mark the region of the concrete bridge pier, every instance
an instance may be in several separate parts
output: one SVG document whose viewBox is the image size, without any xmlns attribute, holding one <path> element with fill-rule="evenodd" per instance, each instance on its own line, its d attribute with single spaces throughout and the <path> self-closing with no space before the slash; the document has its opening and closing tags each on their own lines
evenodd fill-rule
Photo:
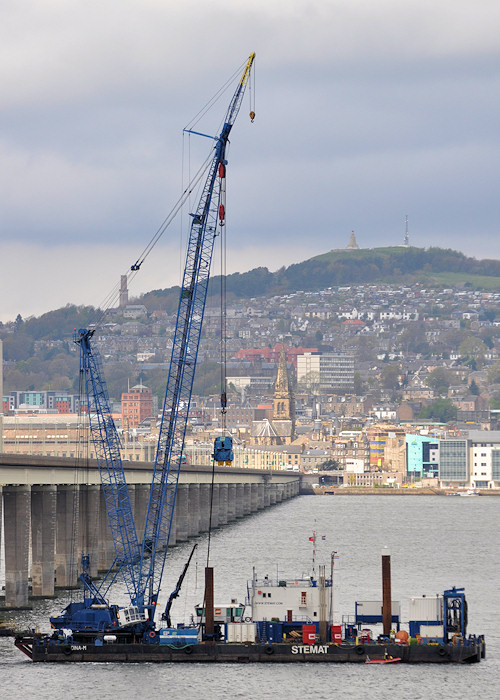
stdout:
<svg viewBox="0 0 500 700">
<path fill-rule="evenodd" d="M 77 586 L 77 576 L 79 555 L 76 544 L 79 540 L 79 487 L 75 485 L 58 485 L 57 490 L 56 517 L 56 553 L 55 557 L 56 587 L 61 588 L 68 588 Z"/>
<path fill-rule="evenodd" d="M 189 537 L 194 537 L 198 535 L 200 531 L 200 489 L 199 484 L 193 483 L 189 485 L 189 514 L 188 533 Z"/>
<path fill-rule="evenodd" d="M 277 485 L 275 484 L 269 484 L 268 486 L 269 498 L 270 505 L 275 505 L 277 501 Z"/>
<path fill-rule="evenodd" d="M 252 512 L 251 507 L 251 484 L 246 482 L 243 486 L 243 515 L 246 516 Z"/>
<path fill-rule="evenodd" d="M 189 535 L 189 518 L 188 514 L 189 502 L 189 484 L 179 484 L 178 487 L 175 508 L 176 534 L 176 541 L 180 542 L 188 540 Z"/>
<path fill-rule="evenodd" d="M 233 522 L 236 518 L 236 484 L 232 483 L 227 485 L 228 487 L 228 496 L 227 503 L 228 501 L 227 512 L 227 516 L 228 522 Z"/>
<path fill-rule="evenodd" d="M 56 517 L 57 487 L 53 485 L 36 485 L 31 488 L 31 533 L 32 553 L 31 576 L 33 597 L 54 597 L 55 550 L 56 536 Z"/>
<path fill-rule="evenodd" d="M 236 486 L 235 507 L 235 514 L 237 519 L 244 517 L 244 484 L 238 483 L 234 486 Z"/>
<path fill-rule="evenodd" d="M 79 536 L 77 553 L 77 562 L 78 572 L 81 568 L 80 563 L 80 557 L 82 553 L 89 555 L 90 567 L 90 574 L 93 578 L 97 577 L 98 573 L 99 541 L 100 529 L 100 509 L 101 505 L 100 496 L 101 487 L 97 485 L 81 485 L 80 490 L 79 523 Z"/>
<path fill-rule="evenodd" d="M 249 486 L 251 486 L 250 491 L 250 502 L 251 512 L 253 513 L 257 512 L 258 508 L 258 485 L 257 483 L 253 483 Z"/>
<path fill-rule="evenodd" d="M 210 505 L 211 485 L 207 483 L 205 484 L 199 484 L 199 526 L 200 532 L 207 532 L 209 529 Z"/>
<path fill-rule="evenodd" d="M 263 490 L 264 508 L 270 507 L 271 503 L 271 493 L 272 485 L 268 482 L 266 481 L 263 485 Z"/>
<path fill-rule="evenodd" d="M 115 552 L 108 520 L 106 505 L 102 489 L 100 489 L 99 496 L 99 532 L 98 539 L 99 543 L 98 554 L 98 571 L 106 573 L 109 570 L 113 563 L 115 558 Z"/>
<path fill-rule="evenodd" d="M 264 501 L 264 495 L 265 485 L 264 483 L 261 483 L 257 484 L 257 509 L 260 510 L 264 509 L 265 506 Z"/>
<path fill-rule="evenodd" d="M 219 486 L 216 484 L 213 485 L 212 500 L 211 525 L 211 528 L 214 529 L 219 527 Z"/>
<path fill-rule="evenodd" d="M 3 486 L 5 535 L 5 606 L 13 608 L 28 607 L 28 585 L 30 520 L 31 500 L 30 486 Z"/>
<path fill-rule="evenodd" d="M 134 510 L 134 517 L 136 525 L 136 529 L 139 541 L 142 541 L 149 498 L 150 488 L 148 484 L 136 484 L 135 487 Z"/>
<path fill-rule="evenodd" d="M 227 525 L 228 521 L 228 485 L 224 483 L 218 484 L 219 496 L 219 526 Z"/>
</svg>

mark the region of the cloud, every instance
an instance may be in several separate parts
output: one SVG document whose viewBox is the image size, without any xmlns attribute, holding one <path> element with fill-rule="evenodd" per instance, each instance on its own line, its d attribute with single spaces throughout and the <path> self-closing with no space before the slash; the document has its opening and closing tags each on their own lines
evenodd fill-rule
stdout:
<svg viewBox="0 0 500 700">
<path fill-rule="evenodd" d="M 0 249 L 4 255 L 14 241 L 44 260 L 44 277 L 55 280 L 58 268 L 73 265 L 75 250 L 97 270 L 104 261 L 100 249 L 139 251 L 149 240 L 210 147 L 208 140 L 181 136 L 182 128 L 255 50 L 257 54 L 255 81 L 251 87 L 258 118 L 252 126 L 247 119 L 250 103 L 247 95 L 231 137 L 228 174 L 228 246 L 237 261 L 239 251 L 248 251 L 241 259 L 286 264 L 309 248 L 318 253 L 343 244 L 353 227 L 362 246 L 400 243 L 404 232 L 404 214 L 410 215 L 410 234 L 414 244 L 451 246 L 473 254 L 500 257 L 496 191 L 500 111 L 498 27 L 500 23 L 500 4 L 484 0 L 423 0 L 419 2 L 348 0 L 255 0 L 251 4 L 238 0 L 140 0 L 50 0 L 4 0 L 0 9 L 0 80 L 3 86 L 0 119 Z M 204 133 L 216 134 L 232 92 L 228 90 L 198 127 Z M 84 276 L 70 281 L 82 300 L 89 288 Z M 65 304 L 64 286 L 49 299 Z M 34 301 L 34 294 L 19 298 L 19 307 Z"/>
</svg>

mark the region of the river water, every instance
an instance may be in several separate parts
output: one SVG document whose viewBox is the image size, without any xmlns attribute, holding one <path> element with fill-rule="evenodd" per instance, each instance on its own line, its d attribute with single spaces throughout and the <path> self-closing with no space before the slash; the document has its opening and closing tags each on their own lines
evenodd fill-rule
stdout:
<svg viewBox="0 0 500 700">
<path fill-rule="evenodd" d="M 469 605 L 469 632 L 486 635 L 487 658 L 479 664 L 464 666 L 301 664 L 246 665 L 106 664 L 57 665 L 33 664 L 13 647 L 12 639 L 0 639 L 0 699 L 59 698 L 120 698 L 201 698 L 282 699 L 347 697 L 424 699 L 451 698 L 497 698 L 500 675 L 500 576 L 499 522 L 500 502 L 496 497 L 467 498 L 372 496 L 302 496 L 211 533 L 211 563 L 214 567 L 217 605 L 236 597 L 242 602 L 254 565 L 259 576 L 297 576 L 312 570 L 312 547 L 308 537 L 317 532 L 316 563 L 329 564 L 331 551 L 337 551 L 335 586 L 337 602 L 343 614 L 354 613 L 354 600 L 381 600 L 381 549 L 387 545 L 391 554 L 393 600 L 402 600 L 402 620 L 408 620 L 407 598 L 424 594 L 433 595 L 453 586 L 465 587 Z M 183 587 L 183 592 L 172 609 L 174 623 L 189 618 L 194 605 L 202 600 L 203 572 L 207 555 L 207 536 L 198 538 L 199 545 Z M 54 600 L 36 602 L 33 611 L 2 614 L 26 626 L 48 630 L 48 615 L 59 612 L 69 599 L 67 593 Z M 190 553 L 191 543 L 173 548 L 168 558 L 168 569 L 159 603 L 162 609 Z M 117 590 L 113 602 L 126 603 L 123 591 Z"/>
</svg>

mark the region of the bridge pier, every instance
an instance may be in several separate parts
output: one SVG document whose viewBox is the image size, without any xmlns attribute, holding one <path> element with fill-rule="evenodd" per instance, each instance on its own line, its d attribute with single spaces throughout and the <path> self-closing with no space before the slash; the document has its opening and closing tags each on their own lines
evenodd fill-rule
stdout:
<svg viewBox="0 0 500 700">
<path fill-rule="evenodd" d="M 228 485 L 224 483 L 218 484 L 219 496 L 219 526 L 227 525 L 228 521 Z"/>
<path fill-rule="evenodd" d="M 228 487 L 228 503 L 227 514 L 228 522 L 233 522 L 236 518 L 236 484 L 231 483 L 227 485 Z"/>
<path fill-rule="evenodd" d="M 235 514 L 238 519 L 244 517 L 244 484 L 238 482 L 236 485 L 235 510 Z"/>
<path fill-rule="evenodd" d="M 56 515 L 57 487 L 53 485 L 39 485 L 31 487 L 31 533 L 32 553 L 31 576 L 33 597 L 54 597 L 55 550 L 56 536 Z"/>
<path fill-rule="evenodd" d="M 199 524 L 200 532 L 207 532 L 209 529 L 210 507 L 211 485 L 207 483 L 208 484 L 199 484 L 199 498 L 200 520 Z"/>
<path fill-rule="evenodd" d="M 91 577 L 97 577 L 98 573 L 99 538 L 100 524 L 100 506 L 101 508 L 100 494 L 101 488 L 97 485 L 80 485 L 80 492 L 79 515 L 79 546 L 76 553 L 77 570 L 80 571 L 80 556 L 82 552 L 89 555 L 90 573 Z"/>
<path fill-rule="evenodd" d="M 189 501 L 188 506 L 189 524 L 188 531 L 189 537 L 194 537 L 198 535 L 200 531 L 200 489 L 199 484 L 189 484 Z"/>
<path fill-rule="evenodd" d="M 216 483 L 213 486 L 212 502 L 211 525 L 212 529 L 219 528 L 219 487 Z"/>
<path fill-rule="evenodd" d="M 99 533 L 98 538 L 99 542 L 98 557 L 98 571 L 103 572 L 107 572 L 113 564 L 115 557 L 115 552 L 108 520 L 105 501 L 103 493 L 101 488 L 99 498 Z"/>
<path fill-rule="evenodd" d="M 29 556 L 30 506 L 30 486 L 3 486 L 4 507 L 5 551 L 5 607 L 17 608 L 28 606 L 28 580 Z"/>
<path fill-rule="evenodd" d="M 176 541 L 179 542 L 186 541 L 189 536 L 189 520 L 188 516 L 189 500 L 189 484 L 179 484 L 177 492 L 175 507 L 176 535 Z"/>
<path fill-rule="evenodd" d="M 78 553 L 76 544 L 79 540 L 79 487 L 74 485 L 59 485 L 57 489 L 56 520 L 56 553 L 55 557 L 56 577 L 56 587 L 61 588 L 68 588 L 77 586 L 78 558 Z"/>
</svg>

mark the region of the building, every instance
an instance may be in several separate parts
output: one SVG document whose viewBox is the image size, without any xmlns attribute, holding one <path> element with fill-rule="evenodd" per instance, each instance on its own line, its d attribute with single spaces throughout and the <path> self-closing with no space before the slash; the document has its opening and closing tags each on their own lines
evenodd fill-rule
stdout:
<svg viewBox="0 0 500 700">
<path fill-rule="evenodd" d="M 314 354 L 306 352 L 302 355 L 297 356 L 297 383 L 301 382 L 313 389 L 315 385 L 321 393 L 333 393 L 352 394 L 354 387 L 354 373 L 355 359 L 353 355 L 342 353 L 334 353 Z"/>
<path fill-rule="evenodd" d="M 68 414 L 71 413 L 78 413 L 80 405 L 80 396 L 63 391 L 49 391 L 11 391 L 9 395 L 9 403 L 8 410 L 11 412 L 44 412 Z"/>
<path fill-rule="evenodd" d="M 406 469 L 408 476 L 420 478 L 432 478 L 438 476 L 439 460 L 439 440 L 431 437 L 417 434 L 406 434 Z"/>
<path fill-rule="evenodd" d="M 500 488 L 500 431 L 469 431 L 468 435 L 463 437 L 450 439 L 443 439 L 439 441 L 439 480 L 442 487 L 447 487 L 451 486 L 484 489 Z"/>
<path fill-rule="evenodd" d="M 141 384 L 132 387 L 128 392 L 122 394 L 121 400 L 122 410 L 122 427 L 134 428 L 140 425 L 144 419 L 153 417 L 153 395 L 151 389 Z"/>
</svg>

